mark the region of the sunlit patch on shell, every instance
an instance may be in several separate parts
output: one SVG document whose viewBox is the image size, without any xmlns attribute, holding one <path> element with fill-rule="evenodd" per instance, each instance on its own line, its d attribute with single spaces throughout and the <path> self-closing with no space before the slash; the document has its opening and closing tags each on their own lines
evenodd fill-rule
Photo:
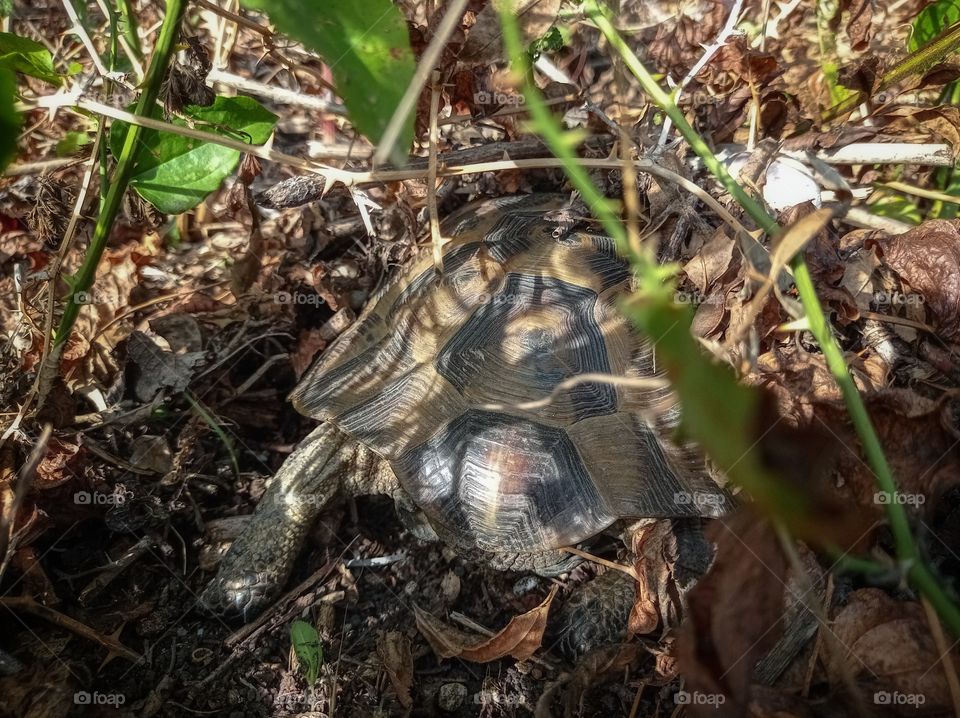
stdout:
<svg viewBox="0 0 960 718">
<path fill-rule="evenodd" d="M 537 396 L 546 396 L 562 381 L 578 374 L 591 372 L 608 373 L 610 368 L 602 333 L 594 321 L 594 306 L 598 297 L 590 290 L 545 276 L 509 274 L 501 291 L 475 312 L 437 356 L 436 365 L 438 372 L 475 404 L 499 403 L 518 404 Z M 570 390 L 563 399 L 543 408 L 540 414 L 554 421 L 568 422 L 617 411 L 616 389 L 612 385 L 584 383 Z"/>
<path fill-rule="evenodd" d="M 416 504 L 423 507 L 430 519 L 472 547 L 488 551 L 537 551 L 576 543 L 596 534 L 616 519 L 606 511 L 604 503 L 566 431 L 505 414 L 471 410 L 458 417 L 427 442 L 411 449 L 392 464 L 396 474 Z"/>
</svg>

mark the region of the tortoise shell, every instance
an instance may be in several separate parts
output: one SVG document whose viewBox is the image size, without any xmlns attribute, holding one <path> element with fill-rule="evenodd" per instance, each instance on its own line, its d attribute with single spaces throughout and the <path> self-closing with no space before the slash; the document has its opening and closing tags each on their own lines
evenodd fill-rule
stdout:
<svg viewBox="0 0 960 718">
<path fill-rule="evenodd" d="M 662 443 L 656 438 L 675 417 L 674 403 L 666 389 L 631 389 L 608 383 L 581 383 L 559 392 L 533 410 L 516 406 L 549 397 L 564 380 L 586 373 L 649 377 L 655 374 L 650 344 L 628 326 L 615 306 L 631 285 L 631 274 L 612 240 L 548 218 L 566 203 L 560 194 L 500 198 L 465 207 L 443 223 L 444 271 L 439 276 L 427 251 L 378 294 L 365 313 L 308 371 L 290 398 L 299 412 L 334 424 L 388 461 L 404 490 L 442 536 L 461 546 L 487 552 L 532 553 L 580 543 L 622 518 L 720 514 L 729 501 L 687 451 Z"/>
</svg>

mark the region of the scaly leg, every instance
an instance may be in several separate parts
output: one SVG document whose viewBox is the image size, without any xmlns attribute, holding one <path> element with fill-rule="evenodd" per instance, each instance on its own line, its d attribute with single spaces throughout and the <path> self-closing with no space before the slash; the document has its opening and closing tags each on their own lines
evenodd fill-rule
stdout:
<svg viewBox="0 0 960 718">
<path fill-rule="evenodd" d="M 217 574 L 203 592 L 201 599 L 208 608 L 218 613 L 242 615 L 246 620 L 260 612 L 276 598 L 286 582 L 315 518 L 339 491 L 347 475 L 354 467 L 358 444 L 331 424 L 322 424 L 309 434 L 286 460 L 270 482 L 247 527 L 232 545 L 221 563 Z"/>
</svg>

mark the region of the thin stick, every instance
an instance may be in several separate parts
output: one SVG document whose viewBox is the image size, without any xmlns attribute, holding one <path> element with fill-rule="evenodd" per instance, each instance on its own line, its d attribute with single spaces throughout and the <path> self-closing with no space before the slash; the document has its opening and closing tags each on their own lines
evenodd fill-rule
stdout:
<svg viewBox="0 0 960 718">
<path fill-rule="evenodd" d="M 736 0 L 729 14 L 725 24 L 710 46 L 706 47 L 704 53 L 683 79 L 673 90 L 673 101 L 678 104 L 684 90 L 710 61 L 719 50 L 725 45 L 727 40 L 734 32 L 743 6 L 743 0 Z M 673 126 L 671 119 L 667 117 L 664 122 L 657 147 L 658 152 L 665 147 L 669 134 Z"/>
<path fill-rule="evenodd" d="M 366 171 L 343 170 L 280 152 L 265 146 L 250 145 L 227 137 L 189 127 L 183 127 L 138 115 L 95 101 L 76 98 L 64 102 L 60 95 L 39 99 L 33 107 L 73 106 L 149 129 L 174 133 L 227 147 L 271 161 L 279 162 L 324 177 L 328 183 L 341 183 L 346 187 L 367 184 L 427 178 L 429 169 L 413 169 Z M 674 183 L 696 196 L 713 210 L 741 235 L 756 243 L 744 226 L 716 200 L 695 183 L 646 159 L 633 160 L 636 168 Z M 513 160 L 437 167 L 437 177 L 451 177 L 483 172 L 491 172 L 518 169 L 564 168 L 564 161 L 555 157 L 535 159 Z M 622 170 L 621 161 L 616 159 L 582 158 L 578 161 L 584 168 Z"/>
<path fill-rule="evenodd" d="M 45 424 L 40 436 L 34 445 L 27 460 L 21 468 L 11 500 L 5 503 L 0 520 L 0 579 L 2 579 L 9 561 L 13 554 L 14 544 L 13 538 L 14 524 L 20 507 L 27 493 L 31 487 L 38 466 L 45 455 L 52 429 L 50 424 Z"/>
<path fill-rule="evenodd" d="M 12 610 L 22 610 L 42 618 L 57 626 L 68 630 L 82 637 L 106 647 L 113 653 L 124 658 L 133 663 L 138 663 L 143 657 L 130 649 L 111 636 L 103 635 L 86 625 L 45 605 L 39 603 L 29 596 L 13 597 L 0 597 L 0 605 Z"/>
<path fill-rule="evenodd" d="M 197 5 L 210 11 L 217 15 L 234 22 L 238 25 L 253 31 L 266 37 L 273 37 L 272 31 L 243 16 L 220 7 L 214 3 L 207 0 L 193 0 Z"/>
<path fill-rule="evenodd" d="M 443 272 L 443 238 L 440 232 L 436 192 L 437 188 L 437 163 L 438 135 L 437 118 L 439 106 L 440 88 L 440 72 L 434 71 L 432 76 L 433 84 L 431 95 L 430 118 L 429 153 L 427 184 L 427 202 L 432 245 L 432 249 L 435 271 L 439 274 Z"/>
<path fill-rule="evenodd" d="M 629 377 L 610 374 L 596 373 L 584 373 L 576 375 L 557 384 L 549 394 L 541 399 L 515 404 L 485 404 L 477 407 L 487 411 L 502 411 L 510 409 L 528 411 L 542 408 L 551 404 L 563 392 L 585 383 L 597 383 L 637 389 L 658 390 L 669 388 L 669 382 L 663 378 L 651 378 Z"/>
<path fill-rule="evenodd" d="M 282 104 L 292 105 L 334 114 L 341 116 L 346 116 L 346 108 L 341 104 L 327 100 L 317 95 L 311 95 L 281 87 L 277 87 L 215 68 L 212 68 L 208 76 L 208 80 Z"/>
<path fill-rule="evenodd" d="M 98 51 L 81 22 L 75 8 L 70 0 L 63 0 L 62 4 L 68 17 L 72 23 L 71 31 L 78 36 L 90 56 L 99 75 L 104 78 L 108 78 L 115 81 L 119 79 L 119 73 L 113 73 L 109 72 L 99 55 Z"/>
<path fill-rule="evenodd" d="M 636 581 L 640 580 L 635 569 L 591 554 L 573 547 L 563 547 L 561 550 L 580 557 L 597 564 L 602 565 L 610 569 L 619 571 L 628 575 Z"/>
<path fill-rule="evenodd" d="M 956 667 L 953 660 L 952 646 L 948 645 L 941 622 L 934 608 L 926 598 L 921 597 L 922 606 L 935 644 L 939 653 L 938 661 L 942 666 L 949 689 L 955 715 L 960 716 L 960 683 L 957 676 Z"/>
</svg>

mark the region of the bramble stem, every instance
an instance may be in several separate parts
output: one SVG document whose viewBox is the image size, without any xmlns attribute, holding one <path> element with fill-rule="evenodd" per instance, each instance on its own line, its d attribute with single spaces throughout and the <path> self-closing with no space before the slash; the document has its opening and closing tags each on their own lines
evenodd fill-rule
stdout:
<svg viewBox="0 0 960 718">
<path fill-rule="evenodd" d="M 69 337 L 80 310 L 77 294 L 89 290 L 93 284 L 101 258 L 128 185 L 134 171 L 141 129 L 138 125 L 130 124 L 127 134 L 98 216 L 91 240 L 83 261 L 77 272 L 70 280 L 70 290 L 52 347 L 52 351 L 57 355 Z M 134 113 L 139 116 L 151 116 L 179 34 L 180 23 L 186 6 L 185 0 L 166 0 L 166 12 L 152 57 Z"/>
</svg>

